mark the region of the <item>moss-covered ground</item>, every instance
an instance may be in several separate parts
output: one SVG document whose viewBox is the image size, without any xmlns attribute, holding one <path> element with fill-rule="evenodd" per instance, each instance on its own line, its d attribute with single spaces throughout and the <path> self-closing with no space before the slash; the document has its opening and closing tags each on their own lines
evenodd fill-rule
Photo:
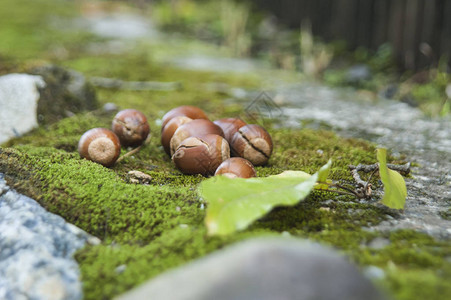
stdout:
<svg viewBox="0 0 451 300">
<path fill-rule="evenodd" d="M 437 241 L 427 235 L 411 231 L 398 231 L 391 233 L 376 232 L 366 229 L 386 219 L 403 213 L 385 209 L 374 202 L 359 202 L 351 197 L 316 191 L 308 199 L 293 207 L 276 209 L 244 231 L 225 237 L 208 237 L 203 221 L 205 212 L 195 189 L 203 177 L 183 175 L 177 171 L 159 144 L 160 130 L 158 121 L 167 110 L 182 104 L 196 105 L 204 109 L 212 119 L 240 115 L 247 102 L 228 103 L 226 95 L 207 89 L 206 83 L 224 83 L 230 86 L 257 90 L 262 88 L 260 77 L 253 75 L 186 71 L 166 66 L 153 59 L 151 53 L 138 49 L 129 53 L 94 55 L 74 47 L 75 42 L 62 39 L 57 43 L 67 48 L 71 54 L 64 58 L 50 56 L 49 48 L 39 46 L 43 41 L 27 40 L 41 30 L 51 46 L 59 36 L 42 21 L 49 5 L 63 16 L 71 16 L 71 4 L 46 0 L 36 0 L 33 5 L 19 5 L 21 1 L 4 0 L 0 15 L 0 38 L 7 37 L 10 41 L 9 46 L 0 45 L 0 61 L 4 67 L 3 72 L 22 70 L 25 66 L 38 64 L 38 58 L 78 70 L 89 76 L 99 76 L 135 80 L 180 81 L 184 89 L 169 92 L 155 91 L 132 91 L 97 89 L 100 104 L 112 102 L 123 108 L 137 108 L 149 117 L 152 135 L 150 143 L 137 154 L 128 158 L 109 169 L 80 158 L 77 152 L 77 143 L 83 132 L 94 127 L 109 127 L 114 114 L 98 110 L 77 115 L 35 130 L 29 134 L 0 147 L 0 172 L 5 173 L 9 183 L 19 191 L 34 198 L 46 208 L 102 240 L 100 245 L 84 247 L 75 256 L 80 263 L 85 299 L 109 299 L 166 270 L 178 266 L 237 241 L 253 236 L 289 234 L 296 237 L 309 238 L 334 247 L 346 254 L 361 267 L 376 266 L 385 271 L 385 276 L 376 282 L 396 299 L 449 299 L 451 295 L 451 245 L 446 241 Z M 328 131 L 321 131 L 268 128 L 274 140 L 275 149 L 268 166 L 257 168 L 258 177 L 275 174 L 288 169 L 314 172 L 330 158 L 334 161 L 331 178 L 345 182 L 352 181 L 346 166 L 350 164 L 375 163 L 375 146 L 364 141 L 341 138 Z M 151 185 L 137 185 L 126 183 L 126 173 L 131 170 L 139 170 L 152 176 Z M 389 240 L 389 245 L 379 249 L 368 247 L 376 237 Z M 79 44 L 97 39 L 87 34 L 77 34 Z M 14 12 L 22 22 L 6 22 L 4 17 Z M 20 38 L 26 39 L 24 52 L 13 50 L 20 48 Z"/>
</svg>

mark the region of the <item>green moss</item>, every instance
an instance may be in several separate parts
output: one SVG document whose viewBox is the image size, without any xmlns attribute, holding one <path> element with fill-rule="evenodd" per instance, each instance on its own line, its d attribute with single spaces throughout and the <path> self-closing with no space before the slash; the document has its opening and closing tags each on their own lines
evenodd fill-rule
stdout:
<svg viewBox="0 0 451 300">
<path fill-rule="evenodd" d="M 59 60 L 62 52 L 67 53 L 74 51 L 80 51 L 81 46 L 90 41 L 99 40 L 96 37 L 79 29 L 71 29 L 61 30 L 61 28 L 67 28 L 67 24 L 63 23 L 77 16 L 78 8 L 74 2 L 47 0 L 38 0 L 34 1 L 20 0 L 2 0 L 0 4 L 0 50 L 0 65 L 14 65 L 20 68 L 20 65 L 27 64 L 23 59 L 34 60 L 49 59 L 55 61 Z M 0 66 L 0 74 L 2 69 Z M 5 71 L 9 71 L 7 67 Z"/>
<path fill-rule="evenodd" d="M 442 218 L 447 220 L 451 220 L 451 208 L 449 209 L 447 210 L 449 211 L 444 211 L 440 213 L 442 214 L 440 214 Z"/>
<path fill-rule="evenodd" d="M 450 102 L 446 93 L 446 87 L 450 84 L 451 80 L 451 76 L 445 72 L 436 71 L 432 71 L 428 75 L 429 82 L 422 84 L 413 83 L 410 87 L 406 87 L 411 89 L 411 94 L 414 99 L 423 111 L 432 116 L 444 116 L 449 114 L 449 108 Z"/>
<path fill-rule="evenodd" d="M 449 295 L 451 295 L 451 286 L 449 283 L 449 279 L 451 276 L 451 269 L 448 264 L 439 270 L 412 269 L 412 268 L 407 269 L 394 267 L 388 274 L 388 278 L 384 282 L 387 289 L 392 290 L 397 300 L 398 299 L 406 300 L 415 299 L 431 299 L 444 300 L 449 299 Z"/>
</svg>

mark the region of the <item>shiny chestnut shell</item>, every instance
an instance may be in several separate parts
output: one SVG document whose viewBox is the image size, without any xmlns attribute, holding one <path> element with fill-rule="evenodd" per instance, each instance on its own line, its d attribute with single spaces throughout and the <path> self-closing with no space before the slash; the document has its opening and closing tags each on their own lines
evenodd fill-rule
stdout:
<svg viewBox="0 0 451 300">
<path fill-rule="evenodd" d="M 184 174 L 201 174 L 205 176 L 214 174 L 217 168 L 222 162 L 230 157 L 230 150 L 228 142 L 221 136 L 213 134 L 209 134 L 201 137 L 190 137 L 182 141 L 172 157 L 172 159 L 176 167 Z"/>
<path fill-rule="evenodd" d="M 119 139 L 115 133 L 105 128 L 94 128 L 84 133 L 80 139 L 78 145 L 78 151 L 80 156 L 87 159 L 103 165 L 107 167 L 111 166 L 115 163 L 119 156 L 121 147 Z"/>
<path fill-rule="evenodd" d="M 184 124 L 188 123 L 188 122 L 192 121 L 192 119 L 188 117 L 184 116 L 179 116 L 172 118 L 166 125 L 166 126 L 162 128 L 161 135 L 161 143 L 164 149 L 167 154 L 170 154 L 170 141 L 173 135 L 178 128 Z"/>
<path fill-rule="evenodd" d="M 246 122 L 238 118 L 224 118 L 215 121 L 213 122 L 217 125 L 223 130 L 224 134 L 224 136 L 229 143 L 230 143 L 233 136 L 238 130 L 240 128 L 245 125 L 246 125 Z"/>
<path fill-rule="evenodd" d="M 270 134 L 262 127 L 258 125 L 254 124 L 250 124 L 241 127 L 233 136 L 230 144 L 232 153 L 235 157 L 236 156 L 242 157 L 250 161 L 253 165 L 258 166 L 266 164 L 272 154 L 273 146 L 272 140 Z"/>
<path fill-rule="evenodd" d="M 219 126 L 208 120 L 202 119 L 196 119 L 184 124 L 177 129 L 174 133 L 171 139 L 170 144 L 171 156 L 178 147 L 182 141 L 189 137 L 198 137 L 203 136 L 209 134 L 215 134 L 224 137 L 224 134 L 222 130 Z"/>
<path fill-rule="evenodd" d="M 112 131 L 117 134 L 120 140 L 122 146 L 126 147 L 130 146 L 134 147 L 139 146 L 144 143 L 148 136 L 150 132 L 150 128 L 146 117 L 143 113 L 137 110 L 133 109 L 126 109 L 117 113 L 112 122 Z"/>
<path fill-rule="evenodd" d="M 197 107 L 188 105 L 183 105 L 185 106 L 180 106 L 173 109 L 168 112 L 163 116 L 162 121 L 162 128 L 164 128 L 167 123 L 173 118 L 177 116 L 184 116 L 188 117 L 192 119 L 204 119 L 208 120 L 208 118 L 203 110 Z"/>
<path fill-rule="evenodd" d="M 233 178 L 237 177 L 242 178 L 250 178 L 256 176 L 256 172 L 251 162 L 246 159 L 239 157 L 232 157 L 222 162 L 216 170 L 215 175 L 224 175 Z"/>
</svg>

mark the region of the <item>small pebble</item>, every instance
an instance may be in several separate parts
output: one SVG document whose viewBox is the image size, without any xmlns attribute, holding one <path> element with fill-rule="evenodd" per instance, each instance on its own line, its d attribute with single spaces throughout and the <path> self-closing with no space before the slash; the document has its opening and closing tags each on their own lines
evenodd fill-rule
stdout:
<svg viewBox="0 0 451 300">
<path fill-rule="evenodd" d="M 446 88 L 446 94 L 449 99 L 451 99 L 451 84 L 448 84 Z"/>
<path fill-rule="evenodd" d="M 370 267 L 366 267 L 363 272 L 366 277 L 372 280 L 379 280 L 384 278 L 385 276 L 385 274 L 384 270 L 378 267 L 374 266 L 368 266 Z"/>
<path fill-rule="evenodd" d="M 105 105 L 104 103 L 103 110 L 106 112 L 113 112 L 118 110 L 119 109 L 117 105 L 113 103 L 106 103 Z"/>
<path fill-rule="evenodd" d="M 124 272 L 126 269 L 127 267 L 124 263 L 123 265 L 119 265 L 119 266 L 115 268 L 115 272 L 118 274 L 120 274 Z"/>
<path fill-rule="evenodd" d="M 381 249 L 385 248 L 386 246 L 390 245 L 390 240 L 387 239 L 382 237 L 377 237 L 375 238 L 369 242 L 368 247 L 374 249 L 378 250 Z"/>
</svg>

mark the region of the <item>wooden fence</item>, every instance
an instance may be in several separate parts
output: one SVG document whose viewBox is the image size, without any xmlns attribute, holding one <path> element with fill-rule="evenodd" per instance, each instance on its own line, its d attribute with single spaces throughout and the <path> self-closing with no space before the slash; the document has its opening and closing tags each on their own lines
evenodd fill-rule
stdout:
<svg viewBox="0 0 451 300">
<path fill-rule="evenodd" d="M 350 49 L 354 49 L 360 45 L 374 50 L 384 43 L 389 43 L 393 48 L 396 60 L 403 69 L 418 69 L 437 64 L 440 58 L 446 60 L 449 67 L 451 59 L 451 0 L 277 0 L 252 0 L 260 7 L 272 13 L 284 24 L 297 29 L 303 21 L 309 20 L 314 34 L 323 38 L 328 41 L 335 40 L 344 40 Z"/>
</svg>

